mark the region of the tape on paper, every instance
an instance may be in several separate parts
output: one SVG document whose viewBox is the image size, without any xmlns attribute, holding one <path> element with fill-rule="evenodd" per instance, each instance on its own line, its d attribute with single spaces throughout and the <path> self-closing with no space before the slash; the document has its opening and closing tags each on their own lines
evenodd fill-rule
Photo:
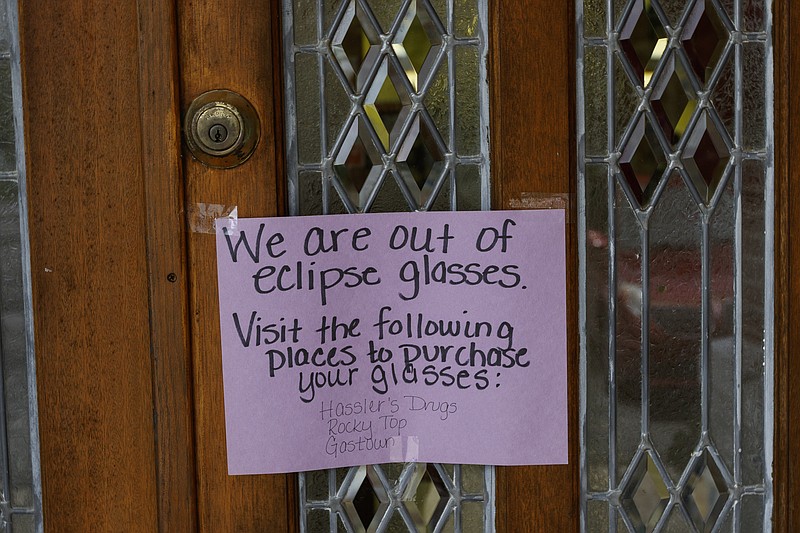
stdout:
<svg viewBox="0 0 800 533">
<path fill-rule="evenodd" d="M 419 436 L 409 436 L 405 437 L 401 436 L 395 436 L 389 449 L 390 455 L 390 462 L 418 462 L 419 454 Z"/>
</svg>

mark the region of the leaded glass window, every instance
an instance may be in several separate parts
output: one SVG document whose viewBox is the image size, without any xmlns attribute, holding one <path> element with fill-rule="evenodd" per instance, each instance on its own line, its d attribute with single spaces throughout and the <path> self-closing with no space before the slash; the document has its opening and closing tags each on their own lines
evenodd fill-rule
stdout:
<svg viewBox="0 0 800 533">
<path fill-rule="evenodd" d="M 476 210 L 489 208 L 488 112 L 486 0 L 284 0 L 283 10 L 289 212 L 294 215 L 427 210 Z M 300 474 L 301 531 L 481 531 L 493 529 L 494 469 L 482 466 L 407 463 L 363 466 Z"/>
<path fill-rule="evenodd" d="M 0 241 L 0 532 L 31 533 L 42 531 L 42 525 L 34 355 L 33 350 L 30 281 L 22 125 L 21 80 L 16 2 L 2 1 L 0 7 Z"/>
<path fill-rule="evenodd" d="M 581 220 L 581 444 L 582 526 L 584 531 L 706 531 L 749 532 L 770 531 L 772 422 L 772 190 L 773 177 L 771 107 L 771 16 L 767 0 L 578 0 L 578 114 Z"/>
</svg>

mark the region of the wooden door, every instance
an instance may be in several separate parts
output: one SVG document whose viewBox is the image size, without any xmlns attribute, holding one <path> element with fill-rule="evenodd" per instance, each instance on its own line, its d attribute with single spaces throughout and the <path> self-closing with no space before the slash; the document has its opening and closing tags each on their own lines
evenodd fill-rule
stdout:
<svg viewBox="0 0 800 533">
<path fill-rule="evenodd" d="M 285 207 L 280 7 L 277 0 L 209 2 L 68 0 L 51 2 L 33 0 L 20 3 L 20 28 L 24 79 L 32 276 L 34 293 L 44 515 L 47 531 L 291 531 L 297 528 L 297 487 L 294 475 L 229 477 L 226 473 L 214 244 L 201 213 L 236 206 L 240 217 L 282 215 Z M 491 1 L 490 71 L 493 207 L 515 209 L 540 193 L 575 196 L 574 93 L 574 3 L 545 0 Z M 570 462 L 568 466 L 503 468 L 497 472 L 497 527 L 499 531 L 576 531 L 578 527 L 576 224 L 568 232 Z M 261 141 L 249 162 L 232 170 L 212 170 L 191 159 L 181 145 L 181 118 L 194 96 L 219 87 L 236 91 L 253 102 L 261 121 Z M 787 395 L 791 382 L 788 354 L 792 343 L 788 305 L 778 313 L 779 345 L 777 370 L 776 503 L 779 530 L 787 531 L 792 490 L 786 482 L 790 455 L 798 449 L 788 442 L 789 417 L 798 403 Z M 788 191 L 789 120 L 777 126 L 779 160 L 787 163 L 779 188 Z M 779 50 L 788 50 L 788 3 L 778 2 Z M 778 234 L 786 250 L 795 236 L 784 216 Z M 779 283 L 789 287 L 788 253 L 784 255 Z M 790 205 L 781 200 L 777 208 L 788 215 Z"/>
<path fill-rule="evenodd" d="M 279 4 L 242 2 L 224 7 L 228 16 L 221 16 L 217 4 L 208 3 L 178 5 L 178 44 L 182 110 L 201 92 L 218 88 L 230 89 L 248 97 L 260 114 L 263 137 L 253 157 L 245 164 L 232 170 L 214 170 L 184 157 L 187 212 L 202 204 L 217 204 L 217 213 L 236 206 L 240 217 L 281 215 L 285 212 L 282 113 L 282 38 Z M 495 142 L 492 156 L 495 208 L 520 207 L 519 200 L 541 192 L 568 195 L 573 182 L 570 171 L 573 141 L 571 123 L 572 82 L 571 9 L 568 3 L 541 2 L 536 10 L 528 2 L 495 3 L 492 26 L 505 28 L 492 34 L 491 132 Z M 229 477 L 226 472 L 216 286 L 215 241 L 213 236 L 191 228 L 203 224 L 191 219 L 188 237 L 190 295 L 196 437 L 198 515 L 200 530 L 220 529 L 225 531 L 286 530 L 298 514 L 296 501 L 297 487 L 294 475 Z M 577 524 L 577 476 L 574 459 L 569 466 L 499 469 L 497 484 L 497 520 L 500 530 L 516 531 L 546 523 L 558 530 L 572 530 Z M 548 20 L 552 30 L 525 35 L 537 20 Z M 570 345 L 571 376 L 576 377 L 577 345 Z M 562 65 L 559 76 L 551 76 L 548 66 L 554 61 Z M 576 413 L 574 378 L 572 381 L 572 413 Z M 574 302 L 574 285 L 570 285 L 571 298 Z M 573 321 L 570 338 L 576 338 Z M 573 452 L 576 434 L 572 432 Z"/>
</svg>

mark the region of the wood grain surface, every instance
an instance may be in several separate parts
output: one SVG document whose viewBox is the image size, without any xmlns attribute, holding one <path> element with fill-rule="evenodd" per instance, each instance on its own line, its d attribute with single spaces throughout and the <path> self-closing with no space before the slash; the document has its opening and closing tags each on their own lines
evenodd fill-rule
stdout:
<svg viewBox="0 0 800 533">
<path fill-rule="evenodd" d="M 152 370 L 155 410 L 154 420 L 158 492 L 159 530 L 166 533 L 193 532 L 197 529 L 191 365 L 191 348 L 188 319 L 188 270 L 186 262 L 186 227 L 184 207 L 184 184 L 182 172 L 178 66 L 175 6 L 171 2 L 138 0 L 140 47 L 139 51 L 141 138 L 147 233 L 147 250 Z"/>
<path fill-rule="evenodd" d="M 494 209 L 509 209 L 529 195 L 556 194 L 573 200 L 576 182 L 574 122 L 575 67 L 574 14 L 572 2 L 554 2 L 546 0 L 492 2 L 491 21 L 490 72 L 493 203 Z M 567 224 L 568 363 L 569 427 L 569 464 L 561 466 L 537 466 L 497 469 L 496 518 L 497 530 L 503 532 L 577 532 L 579 525 L 578 383 L 577 272 L 576 223 Z M 574 220 L 576 214 L 573 209 L 568 218 Z"/>
<path fill-rule="evenodd" d="M 774 29 L 773 35 L 775 91 L 775 227 L 775 377 L 774 478 L 774 530 L 781 533 L 793 532 L 800 528 L 800 425 L 797 420 L 800 414 L 800 329 L 797 325 L 800 318 L 800 248 L 800 232 L 797 225 L 800 220 L 800 177 L 797 164 L 790 158 L 800 145 L 800 104 L 796 97 L 790 98 L 791 88 L 800 82 L 800 53 L 796 46 L 790 46 L 791 41 L 800 38 L 800 9 L 788 0 L 777 0 L 773 3 Z"/>
<path fill-rule="evenodd" d="M 33 0 L 19 3 L 22 57 L 35 340 L 45 529 L 50 532 L 113 531 L 156 531 L 158 527 L 151 370 L 145 204 L 140 121 L 137 11 L 135 1 L 75 1 L 55 2 Z"/>
<path fill-rule="evenodd" d="M 275 11 L 278 2 L 235 0 L 224 3 L 190 1 L 178 3 L 179 64 L 181 75 L 181 97 L 183 111 L 201 93 L 214 89 L 228 89 L 241 94 L 253 104 L 260 118 L 261 138 L 254 155 L 244 165 L 227 170 L 209 168 L 194 160 L 184 151 L 187 212 L 191 212 L 199 203 L 236 207 L 239 217 L 275 216 L 282 200 L 277 197 L 276 168 L 282 131 L 276 131 L 275 104 L 280 100 L 281 87 L 275 83 L 273 54 L 275 27 L 280 20 Z M 288 503 L 289 482 L 286 475 L 228 476 L 227 471 L 217 288 L 215 236 L 191 228 L 188 237 L 189 265 L 189 293 L 192 339 L 199 530 L 205 532 L 235 532 L 288 531 L 289 516 L 300 512 Z"/>
</svg>

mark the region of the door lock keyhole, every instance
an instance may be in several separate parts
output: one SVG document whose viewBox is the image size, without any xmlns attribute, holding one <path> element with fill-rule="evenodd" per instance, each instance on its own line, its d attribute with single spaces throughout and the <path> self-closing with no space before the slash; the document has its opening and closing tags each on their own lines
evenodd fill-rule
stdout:
<svg viewBox="0 0 800 533">
<path fill-rule="evenodd" d="M 214 143 L 223 143 L 226 139 L 228 135 L 228 132 L 224 125 L 220 124 L 215 124 L 210 128 L 209 132 L 209 136 Z"/>
</svg>

